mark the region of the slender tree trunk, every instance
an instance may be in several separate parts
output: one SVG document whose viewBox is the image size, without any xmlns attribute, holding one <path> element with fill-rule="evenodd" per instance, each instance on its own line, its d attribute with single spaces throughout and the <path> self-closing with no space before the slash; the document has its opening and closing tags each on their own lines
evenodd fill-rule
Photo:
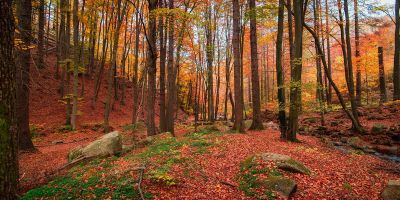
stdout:
<svg viewBox="0 0 400 200">
<path fill-rule="evenodd" d="M 378 47 L 379 65 L 379 79 L 380 97 L 380 104 L 387 102 L 386 82 L 385 77 L 384 65 L 383 58 L 383 47 Z"/>
<path fill-rule="evenodd" d="M 148 46 L 147 50 L 147 54 L 146 67 L 148 71 L 148 88 L 147 95 L 148 93 L 147 106 L 147 116 L 146 114 L 147 122 L 147 132 L 148 136 L 154 135 L 156 134 L 155 115 L 155 104 L 156 82 L 156 62 L 157 58 L 156 45 L 156 29 L 155 16 L 150 14 L 148 21 L 147 40 Z M 149 13 L 153 12 L 157 8 L 158 0 L 148 0 L 149 8 Z"/>
<path fill-rule="evenodd" d="M 302 62 L 303 62 L 302 58 L 303 36 L 303 0 L 294 0 L 294 13 L 295 29 L 294 52 L 294 57 L 293 64 L 291 68 L 291 73 L 290 96 L 290 101 L 291 99 L 290 108 L 288 130 L 286 135 L 286 139 L 290 141 L 296 141 L 296 134 L 298 130 L 298 119 L 300 110 L 301 102 L 301 88 L 302 80 L 301 82 L 302 68 Z"/>
<path fill-rule="evenodd" d="M 31 16 L 32 8 L 32 4 L 31 0 L 19 0 L 16 5 L 16 13 L 18 22 L 18 26 L 19 36 L 22 43 L 17 49 L 16 56 L 17 54 L 16 63 L 16 83 L 17 99 L 16 103 L 18 130 L 18 141 L 20 150 L 35 150 L 31 139 L 29 124 L 29 96 L 30 90 L 29 91 L 30 80 L 30 61 L 31 57 L 30 53 L 31 35 L 31 25 L 32 21 Z"/>
<path fill-rule="evenodd" d="M 16 103 L 16 66 L 13 59 L 14 41 L 14 21 L 12 5 L 12 0 L 5 0 L 0 2 L 0 80 L 0 105 L 0 157 L 0 199 L 10 200 L 17 199 L 18 183 L 19 174 L 18 169 L 18 144 L 17 146 L 18 129 L 16 112 L 17 108 Z"/>
<path fill-rule="evenodd" d="M 350 100 L 352 111 L 354 117 L 359 123 L 357 107 L 356 101 L 354 97 L 354 80 L 353 76 L 352 57 L 352 53 L 350 37 L 350 21 L 348 7 L 348 1 L 344 0 L 344 9 L 346 21 L 345 26 L 346 38 L 347 56 L 347 60 L 349 84 L 348 85 Z M 353 130 L 357 131 L 361 128 L 357 127 L 353 127 L 352 126 Z"/>
<path fill-rule="evenodd" d="M 278 28 L 276 44 L 276 70 L 278 90 L 278 94 L 279 114 L 279 120 L 280 124 L 281 138 L 287 139 L 286 138 L 286 128 L 287 130 L 286 113 L 285 108 L 286 106 L 284 82 L 284 77 L 282 61 L 282 56 L 283 58 L 282 52 L 283 38 L 284 6 L 284 0 L 279 0 L 278 21 Z M 289 13 L 291 12 L 290 10 Z"/>
<path fill-rule="evenodd" d="M 79 2 L 78 0 L 74 0 L 73 3 L 73 32 L 74 52 L 74 60 L 73 65 L 74 63 L 73 70 L 73 87 L 72 102 L 72 106 L 71 125 L 73 130 L 77 129 L 76 128 L 76 125 L 78 97 L 78 72 L 80 55 L 79 54 L 80 47 L 79 46 L 79 25 L 78 12 Z"/>
<path fill-rule="evenodd" d="M 136 27 L 135 40 L 134 59 L 134 72 L 132 80 L 133 84 L 133 91 L 132 89 L 133 95 L 132 93 L 133 99 L 132 119 L 132 124 L 135 124 L 137 121 L 138 110 L 139 102 L 139 97 L 138 78 L 138 72 L 139 64 L 138 60 L 139 56 L 139 49 L 140 35 L 141 27 L 140 29 L 139 16 L 139 11 L 137 8 L 135 16 L 135 29 Z"/>
<path fill-rule="evenodd" d="M 318 52 L 317 47 L 315 47 L 316 58 L 317 76 L 317 87 L 316 94 L 319 107 L 321 127 L 325 125 L 325 119 L 324 115 L 325 111 L 325 106 L 324 89 L 322 72 L 321 65 L 321 56 Z M 314 28 L 318 38 L 319 41 L 320 39 L 320 28 L 319 24 L 320 20 L 319 11 L 319 4 L 320 4 L 319 0 L 314 0 L 313 2 L 314 16 Z"/>
<path fill-rule="evenodd" d="M 164 26 L 164 17 L 160 15 L 159 19 L 159 23 L 158 24 L 159 28 L 158 33 L 159 31 L 160 51 L 160 80 L 159 78 L 160 84 L 160 113 L 159 111 L 160 119 L 160 131 L 163 132 L 167 131 L 166 124 L 167 126 L 166 115 L 166 105 L 165 98 L 166 100 L 165 89 L 165 77 L 166 57 L 166 39 L 164 36 L 164 28 L 166 28 L 166 26 Z M 163 0 L 161 0 L 160 3 L 160 7 L 162 8 L 164 7 L 163 2 Z"/>
<path fill-rule="evenodd" d="M 360 106 L 361 106 L 362 102 L 362 97 L 361 78 L 361 69 L 359 57 L 360 57 L 360 42 L 359 29 L 358 4 L 358 0 L 354 0 L 354 17 L 355 41 L 355 55 L 356 63 L 355 61 L 356 67 L 356 96 L 355 100 L 357 105 Z"/>
<path fill-rule="evenodd" d="M 235 117 L 233 129 L 239 132 L 244 132 L 245 127 L 243 121 L 243 88 L 241 82 L 241 68 L 242 68 L 241 64 L 240 41 L 240 17 L 239 0 L 232 0 L 233 6 L 233 34 L 232 43 L 233 47 L 234 67 L 234 81 L 235 103 L 234 112 Z"/>
<path fill-rule="evenodd" d="M 208 100 L 207 98 L 208 104 L 208 121 L 214 122 L 214 105 L 213 74 L 213 66 L 214 52 L 213 35 L 212 20 L 212 16 L 211 11 L 212 13 L 211 5 L 208 5 L 208 8 L 206 13 L 207 17 L 206 31 L 206 49 L 207 69 L 207 88 L 208 96 L 207 94 Z"/>
<path fill-rule="evenodd" d="M 331 63 L 331 52 L 330 47 L 331 49 L 330 42 L 330 34 L 329 17 L 328 0 L 325 0 L 325 16 L 326 34 L 327 54 L 328 70 L 329 71 L 325 72 L 325 77 L 327 73 L 332 74 Z M 332 87 L 330 83 L 331 82 L 328 82 L 327 95 L 327 104 L 330 105 L 332 101 Z"/>
<path fill-rule="evenodd" d="M 41 69 L 45 67 L 44 64 L 44 55 L 45 57 L 44 50 L 44 37 L 45 19 L 45 11 L 44 13 L 45 7 L 45 0 L 40 0 L 39 3 L 39 7 L 38 26 L 38 52 L 37 65 L 39 69 Z"/>
<path fill-rule="evenodd" d="M 393 100 L 400 100 L 400 16 L 399 12 L 400 6 L 400 0 L 396 0 L 395 5 L 395 19 L 396 23 L 395 28 L 395 46 L 393 70 L 393 81 L 394 87 Z"/>
<path fill-rule="evenodd" d="M 257 28 L 256 11 L 256 7 L 255 0 L 249 0 L 249 5 L 251 14 L 250 19 L 250 32 L 251 54 L 251 72 L 252 78 L 251 76 L 252 84 L 252 99 L 253 115 L 253 119 L 252 124 L 250 128 L 252 130 L 260 130 L 264 128 L 262 123 L 261 116 L 260 90 L 259 77 L 258 71 L 259 71 L 257 38 Z"/>
<path fill-rule="evenodd" d="M 168 23 L 168 54 L 167 73 L 168 85 L 167 92 L 168 90 L 167 97 L 167 108 L 166 113 L 167 127 L 167 131 L 172 132 L 170 133 L 174 134 L 174 106 L 175 102 L 174 101 L 175 97 L 174 93 L 176 89 L 176 84 L 174 74 L 174 36 L 175 22 L 175 18 L 174 14 L 171 13 L 169 17 L 168 18 L 169 22 Z M 169 9 L 174 9 L 174 2 L 173 0 L 169 0 Z"/>
</svg>

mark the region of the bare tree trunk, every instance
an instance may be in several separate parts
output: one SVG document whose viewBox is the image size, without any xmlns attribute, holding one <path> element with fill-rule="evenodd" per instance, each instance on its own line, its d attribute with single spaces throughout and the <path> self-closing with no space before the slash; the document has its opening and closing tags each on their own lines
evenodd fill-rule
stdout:
<svg viewBox="0 0 400 200">
<path fill-rule="evenodd" d="M 317 87 L 316 94 L 319 105 L 320 118 L 321 126 L 325 126 L 325 119 L 324 115 L 325 111 L 325 106 L 324 89 L 322 72 L 321 65 L 321 56 L 318 52 L 317 47 L 315 47 L 316 57 L 317 77 Z M 315 31 L 317 35 L 319 41 L 320 39 L 320 28 L 319 24 L 320 20 L 319 11 L 319 4 L 320 4 L 319 0 L 315 0 L 313 1 L 314 19 L 314 23 Z"/>
<path fill-rule="evenodd" d="M 147 41 L 148 45 L 147 52 L 147 57 L 146 66 L 148 70 L 148 87 L 147 112 L 147 116 L 146 114 L 147 122 L 146 120 L 147 126 L 147 132 L 148 136 L 154 135 L 156 134 L 155 115 L 155 104 L 156 82 L 156 62 L 157 58 L 156 45 L 156 29 L 155 16 L 150 14 L 148 21 Z M 150 13 L 157 8 L 158 0 L 148 0 L 149 8 Z"/>
<path fill-rule="evenodd" d="M 379 79 L 380 97 L 380 104 L 387 102 L 386 82 L 385 77 L 384 65 L 383 58 L 383 47 L 378 47 L 379 65 Z"/>
<path fill-rule="evenodd" d="M 18 167 L 18 144 L 17 146 L 18 129 L 16 112 L 17 108 L 16 103 L 16 66 L 13 59 L 14 41 L 14 21 L 12 5 L 12 0 L 6 0 L 4 1 L 0 1 L 0 77 L 0 102 L 0 150 L 0 199 L 18 199 L 17 195 L 18 189 L 18 180 L 19 176 Z M 17 15 L 22 14 L 17 12 Z"/>
<path fill-rule="evenodd" d="M 31 54 L 30 56 L 31 32 L 32 28 L 31 25 L 32 21 L 31 16 L 32 8 L 32 4 L 31 0 L 19 0 L 16 5 L 16 12 L 18 23 L 18 31 L 20 32 L 19 36 L 22 43 L 17 49 L 16 56 L 17 54 L 16 63 L 16 88 L 17 96 L 16 103 L 18 130 L 18 141 L 20 150 L 27 150 L 31 151 L 35 149 L 32 142 L 31 137 L 29 125 L 29 97 L 30 89 L 29 91 L 30 79 L 30 64 Z"/>
<path fill-rule="evenodd" d="M 252 84 L 252 99 L 253 113 L 253 117 L 252 124 L 250 128 L 252 130 L 261 130 L 264 128 L 262 123 L 261 116 L 260 90 L 259 77 L 258 71 L 259 71 L 257 38 L 257 28 L 256 11 L 256 7 L 255 0 L 249 0 L 249 4 L 250 10 L 253 14 L 250 17 L 250 32 L 251 54 L 251 72 L 252 78 L 251 76 Z"/>
<path fill-rule="evenodd" d="M 348 85 L 350 100 L 353 115 L 356 121 L 359 122 L 358 116 L 357 105 L 354 96 L 354 86 L 352 60 L 352 54 L 350 36 L 350 21 L 348 8 L 348 4 L 347 0 L 344 0 L 344 9 L 346 21 L 345 25 L 346 39 L 347 54 L 348 78 L 349 78 Z M 356 131 L 360 130 L 360 127 L 352 127 L 352 129 Z"/>
<path fill-rule="evenodd" d="M 239 132 L 244 132 L 243 113 L 243 88 L 241 82 L 241 68 L 242 68 L 241 64 L 240 41 L 240 17 L 239 0 L 232 0 L 233 6 L 233 36 L 232 40 L 234 60 L 234 81 L 235 103 L 235 118 L 234 125 L 233 129 Z"/>
<path fill-rule="evenodd" d="M 71 125 L 73 130 L 77 129 L 76 128 L 77 108 L 78 100 L 78 71 L 80 55 L 79 54 L 80 47 L 79 46 L 79 25 L 78 12 L 79 2 L 78 0 L 74 0 L 73 3 L 73 32 L 74 52 L 74 60 L 73 65 L 74 63 L 73 70 L 73 87 L 72 102 L 72 106 Z"/>
<path fill-rule="evenodd" d="M 165 98 L 166 100 L 165 90 L 166 92 L 165 85 L 165 77 L 166 57 L 166 39 L 164 36 L 167 34 L 164 34 L 164 28 L 166 28 L 166 26 L 164 26 L 164 17 L 160 15 L 158 25 L 159 31 L 158 29 L 159 34 L 160 48 L 160 56 L 159 60 L 160 64 L 160 80 L 159 78 L 160 84 L 160 113 L 159 111 L 160 119 L 160 132 L 164 132 L 167 131 L 166 124 L 167 126 L 166 115 L 166 105 Z M 163 2 L 163 0 L 161 0 L 159 5 L 162 9 L 164 7 Z"/>
<path fill-rule="evenodd" d="M 328 70 L 329 71 L 325 72 L 325 77 L 327 73 L 332 74 L 331 63 L 330 37 L 330 33 L 329 18 L 328 0 L 325 0 L 325 16 L 326 32 L 327 54 Z M 328 106 L 331 104 L 332 100 L 332 87 L 330 83 L 331 82 L 328 82 L 327 89 L 327 102 Z"/>
<path fill-rule="evenodd" d="M 360 53 L 360 44 L 359 33 L 358 6 L 358 0 L 354 0 L 354 16 L 355 40 L 355 53 L 356 63 L 355 61 L 356 67 L 356 96 L 355 100 L 357 105 L 360 106 L 362 105 L 362 95 L 361 80 L 361 76 L 360 59 L 359 61 Z"/>
<path fill-rule="evenodd" d="M 276 64 L 278 92 L 279 116 L 280 128 L 281 134 L 281 138 L 287 138 L 286 135 L 287 124 L 286 119 L 286 113 L 285 108 L 286 106 L 284 82 L 284 77 L 282 61 L 282 56 L 283 58 L 282 51 L 283 40 L 284 10 L 284 0 L 279 0 L 278 21 L 278 28 L 276 44 Z M 289 10 L 290 14 L 291 10 Z"/>
<path fill-rule="evenodd" d="M 286 139 L 290 141 L 296 141 L 296 134 L 298 130 L 298 119 L 300 110 L 301 102 L 301 88 L 302 62 L 303 62 L 302 58 L 303 36 L 303 0 L 294 0 L 294 12 L 295 30 L 294 53 L 294 57 L 293 64 L 291 68 L 291 73 L 290 96 L 290 101 L 291 99 L 289 117 L 288 130 L 286 134 Z"/>
<path fill-rule="evenodd" d="M 44 0 L 40 0 L 39 3 L 38 30 L 38 52 L 37 65 L 39 69 L 41 69 L 45 67 L 44 60 L 44 55 L 45 57 L 44 50 L 44 37 L 45 19 L 45 11 L 44 13 L 45 7 L 45 2 Z"/>
<path fill-rule="evenodd" d="M 393 81 L 394 87 L 393 100 L 400 100 L 400 16 L 399 12 L 400 6 L 400 0 L 396 0 L 395 5 L 395 19 L 396 23 L 395 28 L 395 46 L 393 70 Z"/>
<path fill-rule="evenodd" d="M 139 49 L 140 35 L 141 27 L 140 29 L 139 18 L 139 9 L 136 10 L 135 19 L 135 28 L 136 26 L 135 41 L 134 60 L 134 74 L 132 79 L 133 85 L 133 91 L 132 89 L 133 95 L 132 93 L 133 99 L 132 119 L 132 124 L 135 124 L 137 121 L 138 108 L 139 104 L 139 99 L 138 76 L 138 72 L 139 64 L 138 60 L 139 56 Z"/>
<path fill-rule="evenodd" d="M 213 36 L 212 19 L 212 13 L 211 15 L 212 10 L 212 6 L 208 4 L 208 8 L 206 12 L 207 17 L 206 24 L 206 49 L 207 71 L 207 84 L 208 100 L 207 98 L 208 104 L 208 121 L 214 122 L 214 105 L 213 74 L 213 70 L 214 48 Z"/>
<path fill-rule="evenodd" d="M 168 25 L 169 30 L 168 31 L 168 54 L 167 73 L 168 85 L 167 92 L 168 90 L 167 97 L 167 111 L 166 109 L 167 130 L 173 134 L 174 134 L 174 107 L 175 101 L 174 103 L 175 96 L 174 94 L 176 90 L 176 85 L 174 73 L 174 34 L 175 18 L 174 14 L 171 14 L 168 19 L 169 20 Z M 169 0 L 169 9 L 174 9 L 174 2 L 173 0 Z"/>
</svg>

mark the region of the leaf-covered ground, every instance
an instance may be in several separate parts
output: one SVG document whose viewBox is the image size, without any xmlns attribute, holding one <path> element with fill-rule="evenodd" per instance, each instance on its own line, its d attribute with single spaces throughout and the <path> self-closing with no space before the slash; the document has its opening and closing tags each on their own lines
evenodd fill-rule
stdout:
<svg viewBox="0 0 400 200">
<path fill-rule="evenodd" d="M 272 152 L 288 155 L 305 164 L 312 171 L 311 175 L 292 174 L 288 176 L 297 182 L 298 188 L 293 198 L 298 199 L 379 199 L 380 194 L 388 180 L 400 178 L 400 164 L 387 161 L 368 155 L 360 155 L 361 152 L 345 153 L 327 146 L 317 138 L 308 136 L 299 136 L 301 143 L 288 143 L 280 140 L 278 132 L 271 130 L 248 132 L 244 134 L 228 133 L 221 133 L 205 129 L 196 133 L 188 131 L 182 131 L 177 139 L 162 135 L 146 147 L 135 150 L 120 157 L 93 160 L 88 164 L 75 167 L 47 185 L 28 192 L 26 199 L 35 197 L 64 198 L 132 199 L 139 198 L 136 181 L 138 174 L 129 170 L 145 164 L 146 168 L 142 188 L 147 199 L 250 199 L 255 197 L 246 196 L 244 192 L 240 190 L 241 180 L 237 178 L 240 173 L 240 164 L 251 155 L 263 152 Z M 21 165 L 28 164 L 26 159 L 22 158 Z M 84 188 L 83 192 L 76 192 L 79 188 Z M 35 159 L 44 159 L 42 156 Z"/>
</svg>

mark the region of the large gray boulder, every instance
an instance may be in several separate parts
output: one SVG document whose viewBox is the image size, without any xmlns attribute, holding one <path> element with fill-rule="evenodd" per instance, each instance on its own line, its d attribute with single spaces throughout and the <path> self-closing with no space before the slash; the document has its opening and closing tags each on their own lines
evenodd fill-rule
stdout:
<svg viewBox="0 0 400 200">
<path fill-rule="evenodd" d="M 305 165 L 289 156 L 280 154 L 272 153 L 262 153 L 258 155 L 261 159 L 267 162 L 270 161 L 275 162 L 278 168 L 282 170 L 295 173 L 299 173 L 309 175 L 311 174 L 311 171 Z"/>
<path fill-rule="evenodd" d="M 122 140 L 121 136 L 118 131 L 114 131 L 114 132 L 109 133 L 101 137 L 95 141 L 84 147 L 78 147 L 70 151 L 68 158 L 69 162 L 70 162 L 77 158 L 82 157 L 88 158 L 97 157 L 103 157 L 117 154 L 121 152 L 122 150 Z"/>
<path fill-rule="evenodd" d="M 387 185 L 383 192 L 381 194 L 382 199 L 385 200 L 400 200 L 400 180 L 389 180 Z"/>
</svg>

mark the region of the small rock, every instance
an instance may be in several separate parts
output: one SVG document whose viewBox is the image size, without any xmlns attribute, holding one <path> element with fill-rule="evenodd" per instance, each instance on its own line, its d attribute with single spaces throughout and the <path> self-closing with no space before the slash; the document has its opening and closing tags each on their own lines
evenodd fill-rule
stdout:
<svg viewBox="0 0 400 200">
<path fill-rule="evenodd" d="M 277 192 L 285 198 L 289 198 L 295 191 L 296 193 L 297 185 L 295 181 L 288 178 L 277 176 L 271 176 L 264 180 L 263 180 L 261 184 L 267 189 L 270 190 L 272 190 Z"/>
<path fill-rule="evenodd" d="M 263 159 L 263 160 L 268 162 L 269 161 L 286 161 L 291 159 L 291 157 L 286 155 L 279 154 L 273 153 L 262 153 L 258 155 Z"/>
<path fill-rule="evenodd" d="M 387 185 L 384 190 L 381 194 L 382 199 L 385 200 L 400 200 L 400 180 L 389 180 Z"/>
</svg>

